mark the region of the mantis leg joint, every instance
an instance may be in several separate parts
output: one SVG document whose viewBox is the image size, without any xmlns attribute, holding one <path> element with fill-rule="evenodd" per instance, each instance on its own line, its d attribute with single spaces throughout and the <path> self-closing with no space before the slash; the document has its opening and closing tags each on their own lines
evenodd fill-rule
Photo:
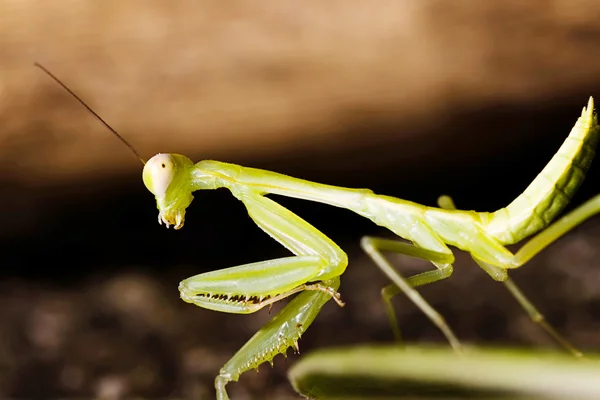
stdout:
<svg viewBox="0 0 600 400">
<path fill-rule="evenodd" d="M 304 290 L 314 290 L 323 292 L 331 296 L 331 297 L 340 307 L 344 307 L 345 303 L 341 299 L 341 294 L 331 287 L 319 282 L 320 283 L 308 284 L 304 285 Z"/>
</svg>

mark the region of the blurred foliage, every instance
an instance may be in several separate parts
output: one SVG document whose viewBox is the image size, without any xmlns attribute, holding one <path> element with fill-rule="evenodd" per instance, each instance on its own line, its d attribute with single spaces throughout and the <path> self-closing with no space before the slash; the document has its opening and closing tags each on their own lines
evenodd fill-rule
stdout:
<svg viewBox="0 0 600 400">
<path fill-rule="evenodd" d="M 498 348 L 492 349 L 477 348 L 469 349 L 465 355 L 459 355 L 450 348 L 385 346 L 356 346 L 352 348 L 334 348 L 313 352 L 303 358 L 292 367 L 288 374 L 293 386 L 299 393 L 312 399 L 480 399 L 556 399 L 571 400 L 600 399 L 600 386 L 597 381 L 600 374 L 600 358 L 579 360 L 567 355 L 545 352 Z"/>
</svg>

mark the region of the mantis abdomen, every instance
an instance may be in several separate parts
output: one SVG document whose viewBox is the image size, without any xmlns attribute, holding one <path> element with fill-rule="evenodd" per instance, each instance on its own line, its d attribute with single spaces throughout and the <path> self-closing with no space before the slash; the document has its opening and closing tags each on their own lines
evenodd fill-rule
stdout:
<svg viewBox="0 0 600 400">
<path fill-rule="evenodd" d="M 512 244 L 532 235 L 548 226 L 567 205 L 583 181 L 595 154 L 595 148 L 600 136 L 600 130 L 597 125 L 597 118 L 593 112 L 593 100 L 590 98 L 587 108 L 584 108 L 581 116 L 560 148 L 550 161 L 524 192 L 506 207 L 491 214 L 485 231 L 503 244 Z"/>
</svg>

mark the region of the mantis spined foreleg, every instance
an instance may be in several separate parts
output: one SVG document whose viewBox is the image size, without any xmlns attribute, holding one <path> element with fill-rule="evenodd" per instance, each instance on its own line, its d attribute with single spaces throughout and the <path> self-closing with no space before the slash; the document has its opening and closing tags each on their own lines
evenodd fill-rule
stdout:
<svg viewBox="0 0 600 400">
<path fill-rule="evenodd" d="M 256 263 L 198 275 L 184 280 L 180 285 L 181 296 L 184 301 L 213 310 L 236 313 L 250 313 L 283 298 L 301 291 L 314 291 L 303 293 L 291 302 L 244 345 L 221 370 L 215 382 L 218 400 L 228 399 L 225 386 L 228 382 L 237 380 L 240 374 L 267 361 L 271 362 L 275 355 L 285 352 L 290 345 L 298 351 L 298 340 L 303 332 L 308 328 L 322 307 L 329 299 L 334 298 L 339 305 L 343 305 L 336 290 L 339 286 L 339 276 L 347 266 L 347 256 L 337 245 L 307 222 L 274 201 L 251 191 L 233 193 L 246 205 L 249 215 L 259 227 L 297 256 Z"/>
<path fill-rule="evenodd" d="M 226 384 L 232 381 L 237 381 L 242 373 L 253 368 L 257 368 L 261 363 L 268 362 L 273 363 L 273 358 L 278 354 L 286 355 L 287 350 L 290 346 L 297 352 L 299 351 L 298 340 L 314 320 L 322 308 L 331 298 L 331 294 L 320 291 L 304 291 L 295 298 L 256 333 L 221 369 L 215 381 L 215 387 L 218 400 L 227 400 Z M 323 283 L 334 291 L 339 288 L 339 277 Z"/>
<path fill-rule="evenodd" d="M 225 384 L 244 371 L 272 358 L 287 344 L 293 343 L 313 320 L 323 305 L 332 297 L 340 303 L 337 286 L 348 262 L 345 253 L 332 241 L 298 216 L 264 196 L 272 194 L 319 202 L 350 210 L 393 232 L 409 244 L 373 238 L 363 239 L 363 246 L 393 283 L 416 303 L 444 333 L 455 348 L 460 349 L 460 344 L 441 317 L 413 288 L 447 278 L 452 272 L 453 254 L 448 245 L 469 253 L 494 280 L 506 281 L 508 269 L 518 268 L 548 245 L 578 224 L 600 211 L 600 195 L 552 225 L 582 183 L 591 163 L 600 132 L 591 97 L 572 130 L 556 154 L 525 191 L 506 207 L 494 212 L 455 210 L 450 198 L 443 199 L 440 207 L 430 207 L 397 198 L 377 194 L 367 189 L 354 189 L 316 183 L 273 172 L 211 160 L 194 163 L 184 155 L 159 153 L 145 162 L 122 137 L 96 114 L 101 121 L 143 161 L 144 167 L 142 177 L 145 186 L 155 196 L 159 223 L 179 229 L 183 226 L 186 212 L 195 191 L 226 188 L 243 203 L 257 225 L 291 251 L 296 256 L 260 262 L 195 276 L 180 283 L 180 294 L 184 300 L 208 309 L 236 313 L 253 312 L 280 299 L 301 292 L 295 299 L 248 342 L 226 366 L 215 382 L 219 398 L 226 399 Z M 380 254 L 383 249 L 430 260 L 438 269 L 403 279 Z M 514 254 L 504 247 L 534 235 L 538 234 Z M 89 109 L 87 105 L 54 76 L 44 69 L 54 79 Z M 514 285 L 508 285 L 514 294 L 519 293 Z M 529 311 L 536 310 L 529 302 Z M 275 343 L 284 343 L 279 347 L 273 347 Z"/>
<path fill-rule="evenodd" d="M 307 222 L 274 201 L 270 199 L 249 191 L 235 194 L 246 206 L 250 216 L 258 226 L 297 256 L 249 264 L 197 275 L 181 282 L 179 289 L 183 300 L 212 310 L 234 313 L 252 313 L 267 305 L 304 290 L 317 290 L 327 293 L 343 306 L 339 295 L 335 290 L 322 283 L 338 276 L 344 271 L 348 263 L 346 255 L 337 245 Z"/>
</svg>

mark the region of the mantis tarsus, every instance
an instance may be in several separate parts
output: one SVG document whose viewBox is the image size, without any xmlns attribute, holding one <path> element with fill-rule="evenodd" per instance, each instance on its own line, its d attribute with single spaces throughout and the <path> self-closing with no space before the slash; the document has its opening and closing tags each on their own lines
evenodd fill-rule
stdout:
<svg viewBox="0 0 600 400">
<path fill-rule="evenodd" d="M 183 226 L 187 207 L 192 203 L 194 191 L 225 188 L 244 204 L 250 216 L 260 228 L 293 253 L 294 256 L 248 264 L 202 274 L 186 279 L 179 284 L 180 296 L 184 301 L 212 310 L 231 313 L 251 313 L 293 294 L 300 294 L 262 328 L 224 365 L 214 382 L 218 399 L 228 399 L 225 384 L 237 380 L 242 373 L 274 358 L 279 353 L 285 354 L 289 347 L 298 348 L 297 341 L 310 325 L 320 310 L 331 298 L 343 306 L 338 290 L 340 279 L 348 264 L 346 253 L 330 239 L 300 217 L 266 196 L 272 194 L 308 200 L 348 209 L 393 232 L 406 242 L 364 236 L 361 246 L 392 283 L 382 291 L 392 328 L 398 333 L 397 323 L 390 299 L 400 292 L 405 293 L 443 333 L 455 350 L 461 351 L 462 345 L 445 321 L 414 288 L 447 278 L 452 274 L 454 257 L 449 245 L 469 253 L 478 265 L 494 279 L 503 283 L 536 323 L 540 324 L 558 343 L 578 357 L 582 354 L 549 325 L 533 305 L 508 277 L 507 271 L 521 266 L 551 243 L 600 210 L 600 196 L 595 197 L 551 225 L 570 200 L 582 182 L 594 156 L 600 132 L 591 98 L 566 140 L 551 160 L 525 191 L 506 207 L 492 213 L 457 210 L 450 197 L 440 196 L 438 208 L 377 194 L 367 189 L 351 189 L 315 183 L 273 172 L 210 160 L 194 163 L 184 155 L 159 153 L 145 162 L 130 144 L 49 71 L 36 64 L 67 90 L 129 147 L 144 164 L 143 183 L 156 198 L 159 223 L 179 229 Z M 435 269 L 404 278 L 383 255 L 384 250 L 430 261 Z M 538 233 L 514 254 L 505 247 Z"/>
</svg>

